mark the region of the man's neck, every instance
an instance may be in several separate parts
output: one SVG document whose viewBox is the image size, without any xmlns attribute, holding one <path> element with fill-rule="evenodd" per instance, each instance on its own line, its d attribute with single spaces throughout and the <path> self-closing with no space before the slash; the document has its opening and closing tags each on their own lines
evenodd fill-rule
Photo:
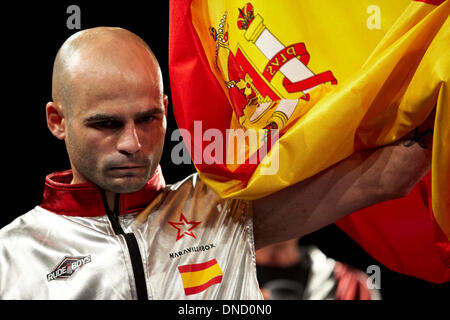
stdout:
<svg viewBox="0 0 450 320">
<path fill-rule="evenodd" d="M 117 194 L 112 192 L 106 191 L 105 189 L 105 195 L 108 206 L 110 210 L 110 211 L 114 212 L 115 206 L 115 199 Z"/>
<path fill-rule="evenodd" d="M 115 200 L 117 193 L 115 193 L 104 190 L 106 200 L 108 207 L 110 211 L 114 212 L 115 206 Z M 82 177 L 78 172 L 72 165 L 72 179 L 71 184 L 78 184 L 83 183 L 88 181 Z"/>
</svg>

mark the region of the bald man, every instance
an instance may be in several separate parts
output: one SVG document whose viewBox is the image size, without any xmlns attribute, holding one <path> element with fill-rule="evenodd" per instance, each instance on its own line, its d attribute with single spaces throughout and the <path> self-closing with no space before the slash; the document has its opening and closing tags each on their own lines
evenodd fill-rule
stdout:
<svg viewBox="0 0 450 320">
<path fill-rule="evenodd" d="M 139 37 L 123 29 L 101 27 L 78 32 L 69 38 L 57 53 L 53 72 L 52 101 L 46 105 L 47 127 L 56 138 L 64 140 L 72 169 L 46 176 L 44 194 L 41 204 L 0 230 L 0 299 L 262 299 L 256 277 L 254 255 L 255 249 L 310 233 L 354 211 L 381 201 L 405 195 L 420 178 L 429 170 L 431 151 L 416 144 L 405 147 L 400 143 L 369 152 L 356 154 L 316 176 L 262 199 L 251 201 L 221 199 L 194 174 L 175 184 L 166 186 L 159 166 L 166 128 L 167 98 L 164 94 L 160 68 L 149 47 Z"/>
</svg>

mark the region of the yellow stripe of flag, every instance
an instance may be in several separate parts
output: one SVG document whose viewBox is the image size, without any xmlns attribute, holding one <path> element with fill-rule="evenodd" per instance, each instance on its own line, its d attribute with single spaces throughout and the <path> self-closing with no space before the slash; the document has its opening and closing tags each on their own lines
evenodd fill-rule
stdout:
<svg viewBox="0 0 450 320">
<path fill-rule="evenodd" d="M 215 258 L 206 262 L 197 264 L 184 265 L 178 267 L 181 277 L 185 291 L 186 295 L 195 294 L 205 290 L 210 286 L 214 284 L 220 283 L 222 280 L 222 271 Z"/>
</svg>

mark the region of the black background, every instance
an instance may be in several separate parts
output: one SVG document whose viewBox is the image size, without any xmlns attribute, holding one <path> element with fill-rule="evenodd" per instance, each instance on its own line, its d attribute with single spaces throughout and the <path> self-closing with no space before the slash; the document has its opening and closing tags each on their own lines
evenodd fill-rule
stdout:
<svg viewBox="0 0 450 320">
<path fill-rule="evenodd" d="M 69 169 L 69 163 L 63 142 L 53 137 L 47 129 L 45 118 L 45 105 L 51 98 L 51 75 L 53 60 L 58 49 L 67 37 L 77 31 L 67 29 L 66 20 L 71 15 L 65 12 L 70 4 L 77 4 L 81 10 L 81 29 L 99 26 L 114 26 L 126 28 L 143 38 L 151 47 L 160 63 L 163 72 L 165 89 L 170 101 L 170 90 L 168 70 L 168 1 L 124 1 L 120 2 L 92 1 L 59 1 L 51 4 L 14 2 L 2 10 L 2 93 L 2 124 L 1 129 L 2 157 L 2 212 L 0 216 L 0 228 L 40 203 L 44 185 L 44 177 L 51 172 Z M 448 285 L 437 285 L 392 272 L 373 259 L 338 228 L 332 225 L 301 239 L 302 243 L 315 243 L 329 256 L 352 265 L 364 271 L 373 263 L 381 267 L 381 292 L 384 299 L 448 299 L 450 291 Z M 174 165 L 170 158 L 170 152 L 176 142 L 170 142 L 170 134 L 177 127 L 169 105 L 168 128 L 165 149 L 161 163 L 166 182 L 173 183 L 196 171 L 192 165 Z"/>
</svg>

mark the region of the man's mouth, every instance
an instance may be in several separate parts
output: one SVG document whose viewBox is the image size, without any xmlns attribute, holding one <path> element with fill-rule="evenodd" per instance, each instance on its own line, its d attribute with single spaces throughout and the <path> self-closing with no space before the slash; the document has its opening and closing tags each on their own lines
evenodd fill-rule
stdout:
<svg viewBox="0 0 450 320">
<path fill-rule="evenodd" d="M 123 165 L 125 166 L 120 166 L 112 167 L 112 169 L 128 169 L 141 168 L 144 166 L 140 165 Z"/>
<path fill-rule="evenodd" d="M 144 167 L 146 166 L 134 164 L 125 164 L 127 165 L 123 165 L 112 167 L 111 166 L 110 171 L 119 173 L 121 172 L 125 173 L 126 172 L 138 172 L 146 168 Z"/>
</svg>

